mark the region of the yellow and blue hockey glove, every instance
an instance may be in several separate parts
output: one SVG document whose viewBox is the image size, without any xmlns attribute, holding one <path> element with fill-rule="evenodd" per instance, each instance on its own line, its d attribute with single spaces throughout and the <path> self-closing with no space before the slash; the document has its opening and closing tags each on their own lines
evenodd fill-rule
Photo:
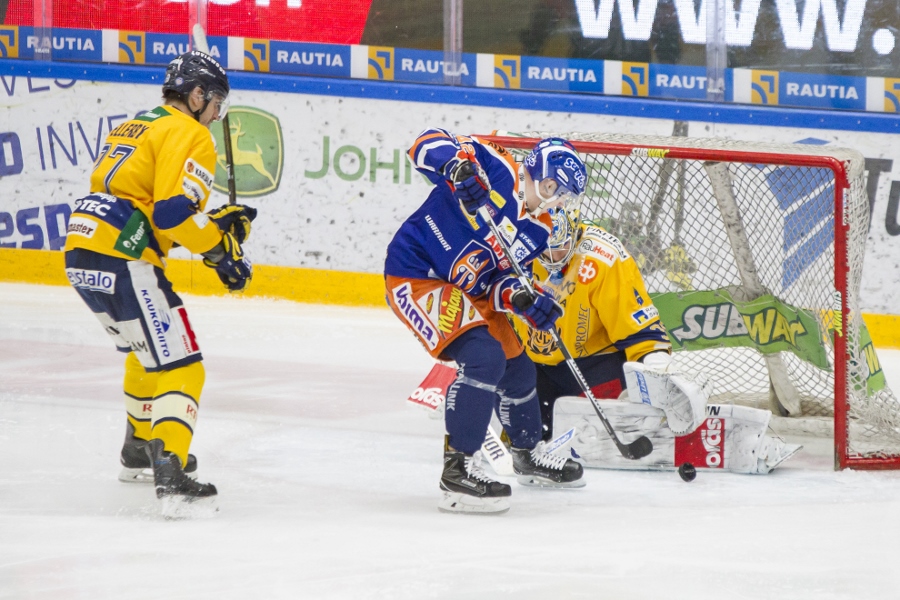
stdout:
<svg viewBox="0 0 900 600">
<path fill-rule="evenodd" d="M 207 213 L 208 217 L 216 224 L 222 233 L 231 233 L 240 244 L 244 244 L 250 235 L 251 223 L 257 216 L 257 209 L 248 206 L 237 204 L 228 204 L 212 210 Z"/>
<path fill-rule="evenodd" d="M 203 254 L 205 265 L 215 270 L 222 283 L 232 292 L 242 291 L 249 282 L 252 276 L 252 265 L 245 256 L 239 242 L 231 232 L 225 232 L 220 244 L 208 252 Z"/>
</svg>

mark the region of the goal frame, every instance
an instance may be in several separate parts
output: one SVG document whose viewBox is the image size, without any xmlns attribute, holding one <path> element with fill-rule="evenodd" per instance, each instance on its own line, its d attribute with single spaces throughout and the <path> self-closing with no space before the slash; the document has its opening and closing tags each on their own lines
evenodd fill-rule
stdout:
<svg viewBox="0 0 900 600">
<path fill-rule="evenodd" d="M 834 286 L 840 297 L 840 324 L 847 324 L 851 316 L 848 304 L 848 278 L 849 266 L 847 242 L 850 225 L 847 221 L 845 197 L 851 185 L 847 163 L 834 156 L 783 153 L 730 148 L 705 148 L 693 146 L 666 145 L 619 142 L 584 141 L 572 139 L 571 142 L 580 153 L 648 157 L 729 163 L 733 162 L 798 167 L 824 168 L 830 170 L 834 177 Z M 834 361 L 834 469 L 881 470 L 900 469 L 900 456 L 877 458 L 849 455 L 849 442 L 848 351 L 846 330 L 842 327 L 833 335 Z M 492 134 L 476 137 L 506 148 L 529 151 L 540 139 L 535 137 L 516 137 Z"/>
</svg>

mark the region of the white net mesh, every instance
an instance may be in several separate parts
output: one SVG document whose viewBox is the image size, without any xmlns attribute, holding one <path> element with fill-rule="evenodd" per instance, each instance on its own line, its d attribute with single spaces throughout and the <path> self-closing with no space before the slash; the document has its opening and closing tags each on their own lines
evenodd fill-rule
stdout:
<svg viewBox="0 0 900 600">
<path fill-rule="evenodd" d="M 722 140 L 573 133 L 529 132 L 527 138 L 561 137 L 575 141 L 602 143 L 582 150 L 590 179 L 581 215 L 598 222 L 619 238 L 636 259 L 678 350 L 675 360 L 687 370 L 708 374 L 713 383 L 714 400 L 782 411 L 790 398 L 774 403 L 771 381 L 779 368 L 786 372 L 800 405 L 790 413 L 793 419 L 833 418 L 835 413 L 835 339 L 842 334 L 847 342 L 847 383 L 849 427 L 846 455 L 851 459 L 900 458 L 900 405 L 884 380 L 860 313 L 859 293 L 869 214 L 861 154 L 851 150 L 819 146 L 759 144 Z M 835 192 L 842 192 L 841 172 L 846 173 L 845 219 L 848 224 L 846 286 L 847 322 L 841 322 L 835 272 Z M 738 219 L 729 232 L 724 215 L 730 205 L 722 197 L 731 195 Z M 830 157 L 840 176 L 822 161 L 811 167 L 809 157 Z M 758 346 L 774 349 L 768 358 L 745 342 L 750 336 Z M 783 346 L 786 340 L 809 351 L 801 357 Z M 774 307 L 772 296 L 788 308 Z M 534 139 L 519 145 L 527 151 Z M 633 146 L 655 149 L 632 151 Z"/>
</svg>

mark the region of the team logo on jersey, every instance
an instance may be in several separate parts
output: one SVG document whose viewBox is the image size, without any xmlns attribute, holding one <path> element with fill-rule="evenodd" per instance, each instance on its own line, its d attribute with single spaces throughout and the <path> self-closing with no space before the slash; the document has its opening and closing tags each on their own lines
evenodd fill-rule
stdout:
<svg viewBox="0 0 900 600">
<path fill-rule="evenodd" d="M 586 285 L 593 281 L 596 277 L 598 273 L 598 267 L 595 262 L 584 257 L 578 269 L 578 277 L 580 282 Z"/>
<path fill-rule="evenodd" d="M 542 331 L 530 328 L 528 330 L 528 337 L 526 344 L 529 350 L 536 354 L 544 356 L 550 356 L 556 351 L 557 347 L 554 339 L 552 335 L 549 331 Z"/>
<path fill-rule="evenodd" d="M 634 296 L 636 301 L 639 306 L 643 306 L 644 302 L 645 302 L 642 296 L 639 291 L 635 288 L 633 288 L 633 290 Z"/>
<path fill-rule="evenodd" d="M 231 107 L 228 112 L 236 189 L 237 196 L 259 196 L 271 193 L 278 189 L 282 175 L 284 159 L 282 128 L 277 117 L 260 109 L 249 107 Z M 213 187 L 216 191 L 227 194 L 228 190 L 226 154 L 222 127 L 223 121 L 213 122 L 210 128 L 216 143 L 217 153 L 217 165 Z"/>
<path fill-rule="evenodd" d="M 492 250 L 473 239 L 464 249 L 450 268 L 449 277 L 450 282 L 458 286 L 466 293 L 472 293 L 484 273 L 493 270 L 496 266 L 496 259 Z"/>
</svg>

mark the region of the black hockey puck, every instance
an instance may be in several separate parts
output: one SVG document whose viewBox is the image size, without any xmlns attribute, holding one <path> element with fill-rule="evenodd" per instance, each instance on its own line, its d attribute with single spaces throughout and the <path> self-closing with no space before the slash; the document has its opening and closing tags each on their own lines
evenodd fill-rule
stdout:
<svg viewBox="0 0 900 600">
<path fill-rule="evenodd" d="M 695 467 L 690 463 L 684 463 L 678 468 L 678 472 L 683 481 L 687 482 L 691 482 L 696 478 L 697 472 Z"/>
</svg>

